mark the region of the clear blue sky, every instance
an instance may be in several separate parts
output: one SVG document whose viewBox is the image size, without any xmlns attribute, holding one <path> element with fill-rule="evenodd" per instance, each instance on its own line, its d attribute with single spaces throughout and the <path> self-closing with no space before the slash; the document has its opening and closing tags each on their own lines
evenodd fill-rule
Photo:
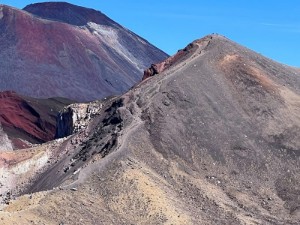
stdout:
<svg viewBox="0 0 300 225">
<path fill-rule="evenodd" d="M 211 33 L 219 33 L 241 44 L 277 61 L 290 65 L 300 67 L 300 0 L 286 0 L 282 1 L 268 0 L 229 0 L 225 1 L 209 0 L 204 1 L 198 0 L 106 0 L 83 1 L 71 0 L 67 2 L 99 10 L 117 22 L 133 31 L 146 39 L 169 54 L 173 54 L 179 49 L 184 47 L 189 43 L 194 40 Z M 10 5 L 22 9 L 25 5 L 40 1 L 14 0 L 0 0 L 0 3 Z"/>
</svg>

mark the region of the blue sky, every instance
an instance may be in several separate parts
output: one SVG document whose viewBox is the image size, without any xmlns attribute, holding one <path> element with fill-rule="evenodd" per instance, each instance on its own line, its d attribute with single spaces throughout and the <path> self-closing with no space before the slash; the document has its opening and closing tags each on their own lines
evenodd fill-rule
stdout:
<svg viewBox="0 0 300 225">
<path fill-rule="evenodd" d="M 133 31 L 146 39 L 169 54 L 173 54 L 179 49 L 184 47 L 192 41 L 211 33 L 219 33 L 243 45 L 277 61 L 293 66 L 300 67 L 300 0 L 273 1 L 269 0 L 229 0 L 225 1 L 209 0 L 204 1 L 198 0 L 110 0 L 81 1 L 71 0 L 67 2 L 99 10 L 117 22 Z M 40 1 L 5 0 L 1 1 L 0 3 L 22 8 L 26 5 L 32 3 Z"/>
</svg>

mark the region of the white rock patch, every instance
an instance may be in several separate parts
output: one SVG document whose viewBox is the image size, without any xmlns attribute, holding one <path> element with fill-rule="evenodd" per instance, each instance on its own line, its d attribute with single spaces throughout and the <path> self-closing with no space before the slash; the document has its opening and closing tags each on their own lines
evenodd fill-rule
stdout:
<svg viewBox="0 0 300 225">
<path fill-rule="evenodd" d="M 49 158 L 47 154 L 44 154 L 38 158 L 35 157 L 31 159 L 29 159 L 24 162 L 18 164 L 14 167 L 10 171 L 16 175 L 21 175 L 34 170 L 38 170 L 42 168 L 42 167 L 46 165 Z"/>
<path fill-rule="evenodd" d="M 0 125 L 0 151 L 12 151 L 13 149 L 13 148 L 12 144 L 7 135 L 3 130 L 1 126 L 1 123 Z"/>
<path fill-rule="evenodd" d="M 1 20 L 4 16 L 3 11 L 3 7 L 0 7 L 0 18 Z"/>
<path fill-rule="evenodd" d="M 142 62 L 136 58 L 129 52 L 127 48 L 120 44 L 119 40 L 118 31 L 115 29 L 111 27 L 103 25 L 101 25 L 91 22 L 89 22 L 87 26 L 92 30 L 94 35 L 96 36 L 109 46 L 111 48 L 115 50 L 118 54 L 122 56 L 128 61 L 133 64 L 137 67 L 142 71 L 144 70 L 141 68 Z"/>
</svg>

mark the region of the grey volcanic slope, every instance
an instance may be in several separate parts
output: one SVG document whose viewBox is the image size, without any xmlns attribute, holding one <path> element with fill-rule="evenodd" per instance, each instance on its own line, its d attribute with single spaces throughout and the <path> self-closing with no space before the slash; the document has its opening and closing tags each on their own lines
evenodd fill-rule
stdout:
<svg viewBox="0 0 300 225">
<path fill-rule="evenodd" d="M 82 101 L 88 101 L 123 93 L 140 80 L 144 69 L 154 62 L 158 62 L 166 58 L 167 54 L 158 49 L 142 38 L 110 19 L 101 12 L 61 2 L 32 4 L 21 10 L 0 4 L 0 45 L 1 49 L 0 56 L 0 90 L 12 90 L 24 95 L 39 98 L 46 98 L 59 96 Z"/>
<path fill-rule="evenodd" d="M 213 35 L 196 41 L 180 52 L 176 61 L 162 73 L 145 80 L 121 97 L 110 99 L 103 103 L 102 114 L 96 117 L 87 129 L 65 139 L 51 151 L 57 155 L 43 171 L 42 175 L 37 175 L 31 184 L 27 185 L 26 193 L 47 190 L 51 191 L 22 196 L 13 201 L 0 213 L 4 225 L 17 221 L 27 224 L 31 221 L 47 224 L 226 224 L 299 224 L 300 216 L 300 185 L 299 181 L 300 167 L 299 137 L 300 121 L 299 115 L 300 103 L 300 73 L 294 69 L 274 62 L 221 36 Z"/>
</svg>

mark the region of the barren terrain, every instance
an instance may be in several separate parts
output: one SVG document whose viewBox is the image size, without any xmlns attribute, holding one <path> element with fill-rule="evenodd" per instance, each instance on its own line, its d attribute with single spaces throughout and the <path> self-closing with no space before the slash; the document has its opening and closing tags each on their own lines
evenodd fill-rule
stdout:
<svg viewBox="0 0 300 225">
<path fill-rule="evenodd" d="M 38 172 L 31 173 L 31 178 L 19 190 L 19 197 L 8 202 L 0 213 L 1 224 L 185 224 L 299 224 L 300 216 L 300 188 L 299 184 L 300 164 L 299 154 L 300 104 L 300 75 L 299 71 L 272 61 L 219 35 L 210 35 L 194 42 L 167 67 L 154 76 L 146 79 L 122 96 L 108 99 L 104 102 L 100 112 L 91 122 L 88 127 L 75 134 L 45 145 L 48 148 L 25 150 L 31 151 L 36 155 L 40 151 L 51 155 L 47 163 L 42 166 Z M 9 167 L 10 162 L 4 162 L 3 167 Z"/>
<path fill-rule="evenodd" d="M 167 55 L 142 38 L 108 18 L 102 12 L 61 2 L 47 2 L 49 3 L 32 4 L 21 10 L 0 4 L 0 69 L 0 91 L 15 91 L 23 95 L 39 98 L 63 97 L 80 101 L 90 101 L 125 92 L 137 82 L 141 80 L 143 71 L 153 62 L 158 62 L 165 59 Z"/>
</svg>

